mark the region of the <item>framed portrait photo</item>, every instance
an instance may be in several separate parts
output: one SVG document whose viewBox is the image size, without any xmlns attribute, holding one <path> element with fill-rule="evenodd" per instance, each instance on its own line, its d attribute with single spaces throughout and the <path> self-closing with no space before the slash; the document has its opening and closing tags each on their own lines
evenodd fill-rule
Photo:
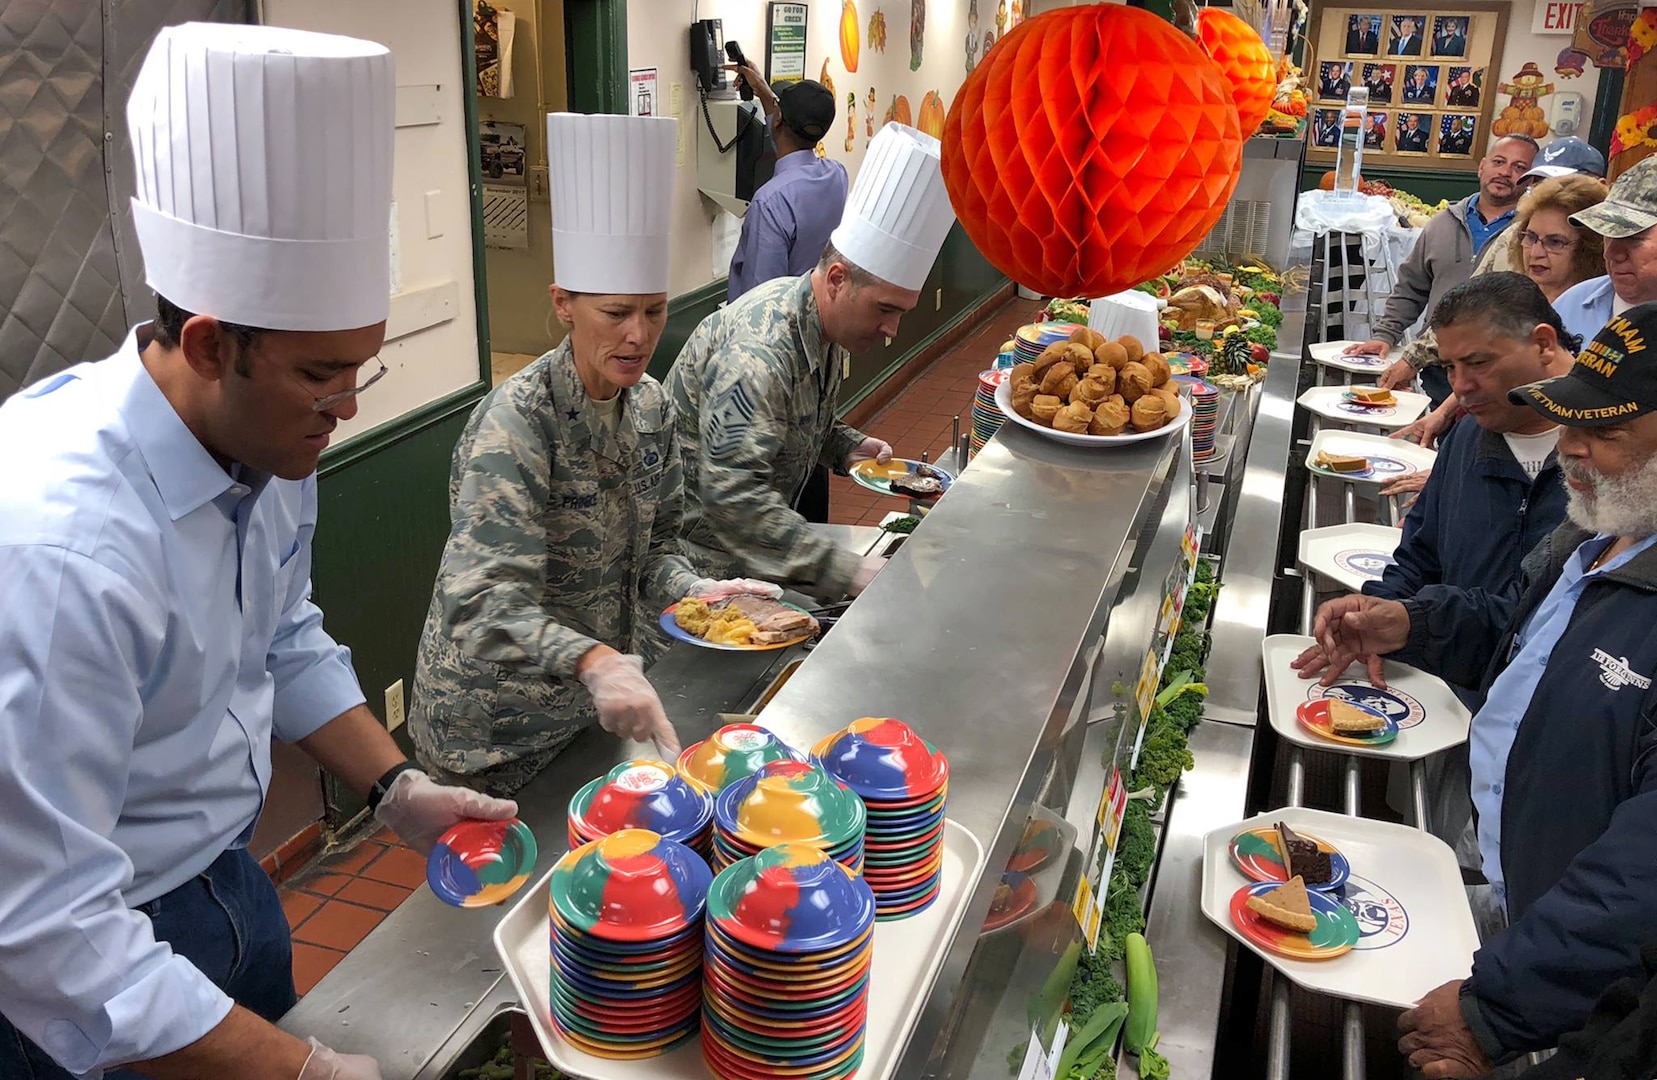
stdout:
<svg viewBox="0 0 1657 1080">
<path fill-rule="evenodd" d="M 1439 68 L 1435 65 L 1404 65 L 1404 81 L 1399 101 L 1404 104 L 1432 107 L 1437 99 L 1439 84 Z"/>
<path fill-rule="evenodd" d="M 1379 151 L 1385 150 L 1389 126 L 1389 117 L 1386 111 L 1370 112 L 1367 116 L 1364 130 L 1363 141 L 1365 149 Z"/>
<path fill-rule="evenodd" d="M 1450 66 L 1445 69 L 1445 106 L 1452 108 L 1478 108 L 1483 102 L 1484 69 L 1464 66 Z"/>
<path fill-rule="evenodd" d="M 1395 122 L 1393 131 L 1395 152 L 1401 154 L 1424 154 L 1428 153 L 1435 117 L 1429 113 L 1399 111 L 1395 116 Z"/>
<path fill-rule="evenodd" d="M 1472 157 L 1476 148 L 1478 119 L 1477 114 L 1449 113 L 1439 116 L 1439 124 L 1437 153 L 1441 156 L 1451 156 Z"/>
<path fill-rule="evenodd" d="M 1377 13 L 1361 13 L 1348 15 L 1344 54 L 1348 56 L 1374 56 L 1379 54 L 1383 32 L 1383 17 Z"/>
<path fill-rule="evenodd" d="M 1319 108 L 1314 111 L 1312 130 L 1313 144 L 1318 147 L 1332 149 L 1339 147 L 1343 114 L 1343 110 Z"/>
<path fill-rule="evenodd" d="M 1437 15 L 1433 17 L 1431 55 L 1436 57 L 1463 58 L 1468 55 L 1468 41 L 1470 18 L 1465 15 Z"/>
<path fill-rule="evenodd" d="M 1326 61 L 1319 64 L 1318 71 L 1318 100 L 1326 100 L 1345 101 L 1351 89 L 1354 64 L 1350 62 L 1334 61 Z"/>
<path fill-rule="evenodd" d="M 1423 14 L 1410 13 L 1391 16 L 1389 23 L 1389 33 L 1386 51 L 1387 56 L 1409 57 L 1425 55 L 1425 42 L 1423 36 L 1427 20 Z"/>
<path fill-rule="evenodd" d="M 1371 104 L 1391 104 L 1395 98 L 1395 82 L 1398 64 L 1366 63 L 1362 69 L 1363 84 L 1368 89 Z"/>
</svg>

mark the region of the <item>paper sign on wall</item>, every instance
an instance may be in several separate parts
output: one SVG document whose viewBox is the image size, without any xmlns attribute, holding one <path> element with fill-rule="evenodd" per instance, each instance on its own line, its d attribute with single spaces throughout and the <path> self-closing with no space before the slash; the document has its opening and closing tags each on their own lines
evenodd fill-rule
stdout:
<svg viewBox="0 0 1657 1080">
<path fill-rule="evenodd" d="M 634 116 L 652 117 L 659 114 L 660 106 L 658 102 L 658 72 L 656 68 L 629 70 L 629 104 L 630 114 Z"/>
<path fill-rule="evenodd" d="M 766 50 L 766 77 L 769 83 L 803 81 L 805 74 L 807 4 L 774 2 L 768 8 L 769 17 Z"/>
<path fill-rule="evenodd" d="M 529 246 L 528 225 L 528 196 L 524 187 L 509 187 L 484 184 L 483 189 L 483 214 L 485 247 L 500 249 L 527 250 Z"/>
</svg>

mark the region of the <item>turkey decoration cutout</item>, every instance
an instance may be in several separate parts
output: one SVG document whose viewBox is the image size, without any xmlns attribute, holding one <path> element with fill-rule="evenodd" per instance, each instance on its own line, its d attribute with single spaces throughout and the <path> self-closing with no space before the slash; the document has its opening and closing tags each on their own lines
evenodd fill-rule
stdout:
<svg viewBox="0 0 1657 1080">
<path fill-rule="evenodd" d="M 1239 177 L 1243 139 L 1230 86 L 1196 42 L 1153 13 L 1116 3 L 1062 8 L 1028 20 L 1010 32 L 965 80 L 946 117 L 941 165 L 952 204 L 967 236 L 993 265 L 1018 283 L 1048 296 L 1100 297 L 1125 290 L 1173 267 L 1199 244 L 1221 217 Z"/>
<path fill-rule="evenodd" d="M 1270 110 L 1278 86 L 1272 54 L 1259 34 L 1250 24 L 1230 11 L 1206 6 L 1198 15 L 1198 37 L 1200 43 L 1228 83 L 1238 110 L 1241 133 L 1245 139 L 1255 132 Z"/>
</svg>

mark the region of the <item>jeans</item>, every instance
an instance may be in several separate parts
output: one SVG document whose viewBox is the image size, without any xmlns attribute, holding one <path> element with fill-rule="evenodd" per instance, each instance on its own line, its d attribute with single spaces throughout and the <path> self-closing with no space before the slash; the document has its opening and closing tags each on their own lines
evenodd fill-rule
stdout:
<svg viewBox="0 0 1657 1080">
<path fill-rule="evenodd" d="M 274 884 L 246 850 L 237 848 L 225 852 L 200 875 L 171 892 L 135 908 L 151 920 L 156 939 L 169 943 L 174 953 L 187 959 L 240 1005 L 274 1023 L 297 1002 L 292 975 L 292 948 L 289 928 Z M 0 1016 L 0 1078 L 7 1080 L 70 1080 L 74 1076 Z M 105 1071 L 104 1080 L 140 1080 L 139 1074 L 123 1068 Z"/>
</svg>

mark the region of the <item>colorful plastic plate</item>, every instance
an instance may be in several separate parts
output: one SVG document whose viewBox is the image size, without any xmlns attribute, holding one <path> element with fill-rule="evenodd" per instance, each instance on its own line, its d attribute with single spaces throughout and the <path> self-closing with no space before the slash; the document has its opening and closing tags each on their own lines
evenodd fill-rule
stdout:
<svg viewBox="0 0 1657 1080">
<path fill-rule="evenodd" d="M 557 915 L 569 925 L 596 938 L 624 942 L 655 942 L 694 926 L 704 907 L 712 875 L 705 861 L 688 847 L 647 830 L 623 830 L 565 854 L 553 868 L 550 887 L 551 901 Z"/>
<path fill-rule="evenodd" d="M 824 749 L 814 754 L 818 764 L 865 799 L 906 801 L 935 795 L 949 780 L 948 758 L 920 737 L 906 724 L 898 719 L 866 717 L 855 721 L 828 741 Z"/>
<path fill-rule="evenodd" d="M 715 878 L 708 894 L 708 921 L 720 931 L 757 949 L 785 953 L 804 953 L 831 949 L 857 939 L 868 929 L 874 914 L 875 899 L 868 885 L 816 849 L 797 844 L 782 844 L 728 867 Z"/>
<path fill-rule="evenodd" d="M 646 829 L 686 844 L 699 836 L 712 822 L 713 798 L 689 783 L 669 763 L 648 759 L 636 759 L 619 764 L 604 775 L 582 787 L 571 800 L 568 810 L 571 825 L 578 834 L 593 840 L 627 828 Z"/>
<path fill-rule="evenodd" d="M 860 847 L 866 827 L 866 807 L 860 798 L 828 773 L 811 764 L 788 761 L 768 762 L 759 772 L 723 790 L 716 803 L 715 819 L 718 830 L 730 838 L 754 847 L 767 847 L 780 842 L 801 841 L 833 849 L 855 840 Z"/>
<path fill-rule="evenodd" d="M 675 613 L 679 605 L 675 603 L 664 610 L 659 619 L 660 628 L 670 637 L 703 648 L 719 651 L 771 651 L 787 648 L 809 640 L 814 635 L 809 631 L 779 643 L 758 645 L 739 645 L 711 642 L 686 631 L 677 624 Z M 786 601 L 781 601 L 785 606 L 803 614 L 810 614 L 806 610 Z"/>
<path fill-rule="evenodd" d="M 850 478 L 860 486 L 883 494 L 907 499 L 914 498 L 920 501 L 934 500 L 947 492 L 954 481 L 954 476 L 948 472 L 928 463 L 894 457 L 885 465 L 869 460 L 858 463 L 848 470 Z M 891 480 L 921 472 L 923 466 L 928 472 L 924 474 L 938 478 L 942 490 L 937 495 L 923 496 L 911 496 L 903 492 L 891 490 Z"/>
<path fill-rule="evenodd" d="M 1034 873 L 1060 851 L 1061 835 L 1056 826 L 1044 820 L 1036 819 L 1028 824 L 1020 841 L 1008 864 L 1008 870 L 1024 873 Z"/>
<path fill-rule="evenodd" d="M 683 751 L 677 763 L 678 772 L 690 783 L 716 794 L 732 784 L 753 774 L 769 762 L 777 760 L 806 761 L 806 756 L 783 742 L 773 732 L 754 724 L 739 723 L 726 725 L 701 742 L 693 744 Z"/>
<path fill-rule="evenodd" d="M 517 892 L 528 880 L 537 858 L 537 847 L 532 833 L 522 821 L 514 818 L 504 821 L 471 820 L 460 822 L 442 835 L 428 856 L 427 880 L 434 894 L 446 903 L 463 908 L 477 908 L 501 903 Z"/>
<path fill-rule="evenodd" d="M 983 926 L 986 932 L 998 930 L 1031 911 L 1035 905 L 1038 895 L 1034 880 L 1024 873 L 1010 872 L 1004 875 L 1002 884 L 1008 891 L 1003 895 L 998 887 L 997 896 Z"/>
<path fill-rule="evenodd" d="M 1300 726 L 1329 741 L 1340 744 L 1373 747 L 1389 744 L 1398 737 L 1399 727 L 1396 720 L 1362 703 L 1350 701 L 1346 703 L 1384 719 L 1386 727 L 1371 735 L 1358 736 L 1336 734 L 1331 730 L 1329 716 L 1329 699 L 1318 699 L 1301 703 L 1297 708 L 1296 715 Z"/>
<path fill-rule="evenodd" d="M 1309 890 L 1307 895 L 1318 927 L 1308 935 L 1280 928 L 1267 922 L 1246 906 L 1250 896 L 1271 892 L 1280 886 L 1274 882 L 1255 882 L 1240 888 L 1231 899 L 1230 912 L 1234 924 L 1247 940 L 1265 950 L 1294 959 L 1318 961 L 1336 958 L 1350 951 L 1360 939 L 1359 927 L 1354 917 L 1339 900 L 1325 893 Z"/>
<path fill-rule="evenodd" d="M 1396 397 L 1392 401 L 1378 402 L 1372 402 L 1359 399 L 1354 391 L 1346 390 L 1341 394 L 1341 399 L 1349 404 L 1368 409 L 1391 409 L 1396 407 L 1398 403 Z"/>
<path fill-rule="evenodd" d="M 1255 881 L 1280 883 L 1287 880 L 1284 863 L 1276 843 L 1276 830 L 1268 825 L 1240 833 L 1230 841 L 1229 853 L 1234 863 L 1243 874 Z M 1329 856 L 1332 876 L 1330 882 L 1314 885 L 1308 882 L 1308 888 L 1323 891 L 1332 891 L 1340 888 L 1350 878 L 1350 864 L 1346 857 L 1330 843 L 1318 837 L 1296 830 L 1296 835 L 1317 845 L 1320 851 Z"/>
</svg>

